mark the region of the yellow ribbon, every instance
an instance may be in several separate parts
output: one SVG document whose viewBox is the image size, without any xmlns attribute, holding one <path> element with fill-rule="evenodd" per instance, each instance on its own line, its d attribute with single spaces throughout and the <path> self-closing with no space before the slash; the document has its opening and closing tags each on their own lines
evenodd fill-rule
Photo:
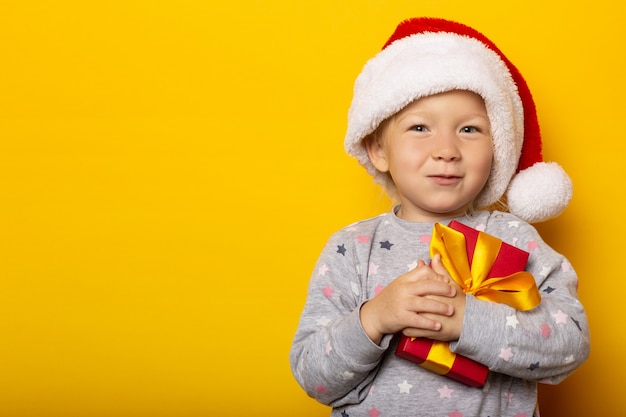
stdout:
<svg viewBox="0 0 626 417">
<path fill-rule="evenodd" d="M 420 366 L 430 371 L 441 375 L 445 375 L 449 372 L 453 365 L 456 357 L 449 349 L 449 342 L 435 341 L 431 340 L 432 345 L 424 362 L 420 364 Z"/>
<path fill-rule="evenodd" d="M 483 232 L 479 232 L 470 268 L 470 263 L 467 257 L 465 236 L 460 232 L 438 223 L 434 227 L 431 245 L 431 258 L 437 254 L 441 255 L 442 263 L 452 278 L 462 289 L 466 293 L 472 294 L 479 299 L 506 304 L 522 311 L 531 309 L 538 305 L 541 297 L 532 274 L 525 271 L 520 271 L 505 277 L 487 277 L 499 252 L 502 241 Z"/>
</svg>

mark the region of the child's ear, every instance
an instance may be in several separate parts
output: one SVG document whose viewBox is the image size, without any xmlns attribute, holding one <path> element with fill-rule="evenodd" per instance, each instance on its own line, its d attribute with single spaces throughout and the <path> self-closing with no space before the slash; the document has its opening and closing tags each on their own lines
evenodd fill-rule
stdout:
<svg viewBox="0 0 626 417">
<path fill-rule="evenodd" d="M 370 160 L 376 169 L 381 172 L 388 172 L 389 168 L 386 152 L 380 138 L 368 138 L 368 140 L 365 140 L 365 146 Z"/>
</svg>

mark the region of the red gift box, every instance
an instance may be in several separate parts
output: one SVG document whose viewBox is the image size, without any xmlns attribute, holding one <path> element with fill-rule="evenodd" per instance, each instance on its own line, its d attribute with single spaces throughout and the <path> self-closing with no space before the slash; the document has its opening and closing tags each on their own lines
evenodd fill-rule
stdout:
<svg viewBox="0 0 626 417">
<path fill-rule="evenodd" d="M 488 374 L 488 368 L 484 365 L 463 356 L 454 354 L 450 351 L 448 342 L 442 342 L 424 338 L 410 338 L 402 335 L 396 351 L 397 356 L 413 362 L 431 371 L 445 376 L 473 387 L 480 387 L 484 385 Z"/>
<path fill-rule="evenodd" d="M 487 275 L 488 278 L 495 277 L 503 277 L 508 276 L 520 271 L 524 271 L 529 256 L 528 252 L 501 241 L 501 245 L 491 269 Z M 461 232 L 465 236 L 466 242 L 467 259 L 472 261 L 479 234 L 484 233 L 472 228 L 457 221 L 451 221 L 448 227 L 454 230 Z M 497 238 L 492 236 L 493 240 Z"/>
<path fill-rule="evenodd" d="M 435 225 L 431 247 L 431 257 L 438 253 L 442 254 L 442 262 L 455 281 L 460 285 L 464 292 L 473 294 L 480 299 L 509 304 L 521 310 L 527 310 L 539 304 L 540 296 L 532 275 L 524 271 L 529 254 L 498 239 L 456 221 L 452 221 L 447 228 L 439 224 Z M 435 341 L 425 338 L 413 338 L 402 336 L 396 350 L 396 355 L 413 362 L 431 371 L 474 387 L 480 387 L 485 383 L 489 369 L 484 365 L 450 351 L 448 342 Z M 475 262 L 474 257 L 475 252 L 479 255 Z"/>
</svg>

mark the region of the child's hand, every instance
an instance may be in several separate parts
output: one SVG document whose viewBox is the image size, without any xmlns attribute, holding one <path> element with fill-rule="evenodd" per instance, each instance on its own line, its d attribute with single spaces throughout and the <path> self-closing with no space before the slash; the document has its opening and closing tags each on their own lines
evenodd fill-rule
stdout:
<svg viewBox="0 0 626 417">
<path fill-rule="evenodd" d="M 457 340 L 460 336 L 462 328 L 466 299 L 465 294 L 456 282 L 451 279 L 442 262 L 440 256 L 436 255 L 433 259 L 431 265 L 434 272 L 446 277 L 450 279 L 450 283 L 456 290 L 456 294 L 452 297 L 442 297 L 438 295 L 427 296 L 428 298 L 448 304 L 453 307 L 454 311 L 451 315 L 434 314 L 427 312 L 421 314 L 427 318 L 441 323 L 441 329 L 434 331 L 430 329 L 418 328 L 407 328 L 403 329 L 403 334 L 410 337 L 425 337 L 437 340 L 444 341 Z"/>
<path fill-rule="evenodd" d="M 366 333 L 372 341 L 378 344 L 384 335 L 404 331 L 426 334 L 436 334 L 442 330 L 445 317 L 446 326 L 452 330 L 452 321 L 448 318 L 454 315 L 456 306 L 460 302 L 454 302 L 459 291 L 451 284 L 449 276 L 437 255 L 433 261 L 433 267 L 427 266 L 423 261 L 419 261 L 417 268 L 397 278 L 386 287 L 375 297 L 364 304 L 360 312 L 361 323 Z M 463 300 L 465 295 L 461 292 Z"/>
</svg>

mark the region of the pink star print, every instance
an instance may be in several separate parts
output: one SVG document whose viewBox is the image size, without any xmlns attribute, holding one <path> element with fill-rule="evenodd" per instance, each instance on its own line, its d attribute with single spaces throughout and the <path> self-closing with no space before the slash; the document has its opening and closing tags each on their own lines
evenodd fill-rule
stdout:
<svg viewBox="0 0 626 417">
<path fill-rule="evenodd" d="M 332 347 L 330 343 L 331 342 L 327 342 L 325 349 L 325 351 L 326 355 L 330 355 L 331 350 L 332 352 Z"/>
<path fill-rule="evenodd" d="M 359 235 L 361 236 L 357 236 L 357 242 L 360 243 L 368 243 L 370 240 L 370 236 L 364 235 Z"/>
<path fill-rule="evenodd" d="M 368 271 L 369 274 L 372 275 L 376 274 L 379 267 L 379 266 L 373 263 L 370 263 Z"/>
<path fill-rule="evenodd" d="M 374 407 L 371 408 L 373 409 L 368 410 L 370 417 L 377 417 L 382 413 Z"/>
<path fill-rule="evenodd" d="M 567 322 L 567 317 L 569 316 L 560 310 L 558 310 L 557 313 L 553 314 L 553 318 L 554 317 L 557 324 L 561 323 L 562 324 Z"/>
<path fill-rule="evenodd" d="M 532 251 L 538 247 L 536 246 L 538 246 L 536 241 L 532 241 L 532 240 L 528 242 L 528 247 L 527 245 L 528 251 Z"/>
<path fill-rule="evenodd" d="M 564 272 L 569 272 L 571 269 L 571 263 L 570 265 L 567 261 L 563 261 L 561 265 L 561 270 Z"/>
<path fill-rule="evenodd" d="M 506 361 L 507 361 L 513 356 L 512 349 L 509 347 L 510 348 L 502 349 L 501 350 L 499 357 Z"/>
<path fill-rule="evenodd" d="M 379 284 L 375 287 L 374 292 L 374 294 L 377 295 L 385 288 L 380 284 Z"/>
<path fill-rule="evenodd" d="M 322 290 L 325 296 L 329 299 L 331 299 L 333 294 L 335 290 L 331 288 L 327 285 L 327 286 L 322 289 L 324 290 Z"/>
<path fill-rule="evenodd" d="M 429 243 L 431 239 L 431 236 L 429 235 L 420 235 L 419 238 L 419 242 L 422 243 Z"/>
<path fill-rule="evenodd" d="M 325 385 L 320 384 L 315 387 L 315 388 L 317 392 L 324 395 L 328 394 L 328 390 L 323 386 Z"/>
<path fill-rule="evenodd" d="M 457 410 L 456 410 L 453 412 L 448 414 L 448 417 L 462 417 L 465 415 Z"/>
<path fill-rule="evenodd" d="M 318 276 L 324 276 L 329 270 L 329 269 L 326 264 L 322 264 L 318 270 Z"/>
<path fill-rule="evenodd" d="M 546 324 L 545 324 L 540 327 L 542 331 L 542 336 L 547 338 L 550 336 L 551 332 L 551 331 L 550 327 Z"/>
<path fill-rule="evenodd" d="M 448 389 L 450 388 L 446 385 L 445 385 L 441 388 L 436 390 L 439 392 L 440 396 L 440 398 L 451 398 L 451 395 L 454 390 Z"/>
</svg>

